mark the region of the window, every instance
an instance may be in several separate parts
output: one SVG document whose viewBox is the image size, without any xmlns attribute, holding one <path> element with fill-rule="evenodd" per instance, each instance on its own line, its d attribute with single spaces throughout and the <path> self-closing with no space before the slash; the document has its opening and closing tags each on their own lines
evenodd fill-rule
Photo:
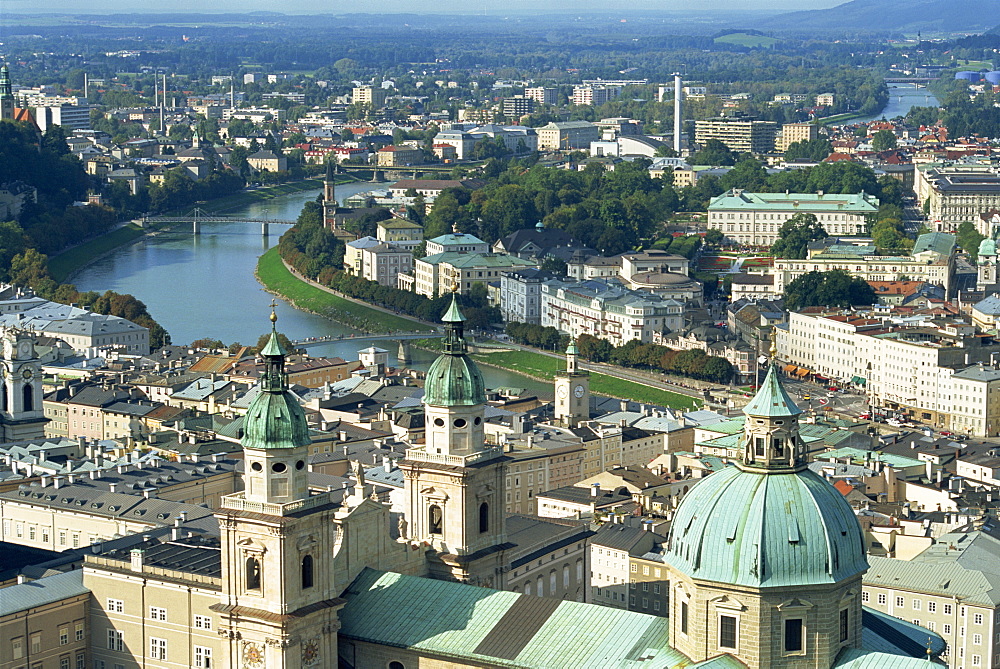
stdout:
<svg viewBox="0 0 1000 669">
<path fill-rule="evenodd" d="M 119 652 L 123 650 L 123 632 L 115 629 L 107 629 L 107 648 L 110 650 L 119 651 Z"/>
<path fill-rule="evenodd" d="M 39 632 L 31 635 L 30 640 L 31 653 L 33 654 L 41 652 L 41 633 Z"/>
<path fill-rule="evenodd" d="M 840 611 L 840 641 L 843 642 L 848 641 L 850 634 L 850 620 L 849 609 L 844 609 Z"/>
<path fill-rule="evenodd" d="M 883 605 L 885 605 L 887 601 L 887 597 L 885 593 L 879 593 L 878 596 L 878 604 Z"/>
<path fill-rule="evenodd" d="M 207 616 L 195 615 L 194 620 L 194 624 L 195 628 L 200 629 L 212 630 L 212 623 L 211 618 Z"/>
<path fill-rule="evenodd" d="M 903 607 L 905 603 L 904 597 L 898 596 L 895 599 L 895 606 L 898 607 Z"/>
<path fill-rule="evenodd" d="M 869 602 L 870 597 L 868 592 L 864 591 L 863 593 L 862 591 L 862 601 L 866 603 Z"/>
<path fill-rule="evenodd" d="M 973 637 L 973 644 L 976 645 L 981 645 L 982 643 L 982 635 L 978 634 L 974 634 Z"/>
<path fill-rule="evenodd" d="M 479 507 L 479 533 L 485 533 L 489 531 L 489 507 L 488 503 L 484 502 Z"/>
<path fill-rule="evenodd" d="M 246 590 L 261 590 L 261 581 L 260 562 L 256 557 L 251 556 L 246 559 L 245 570 Z"/>
<path fill-rule="evenodd" d="M 166 609 L 157 607 L 151 606 L 149 615 L 150 619 L 155 620 L 166 621 L 167 617 L 167 613 Z"/>
<path fill-rule="evenodd" d="M 59 627 L 59 645 L 65 645 L 69 643 L 69 627 Z"/>
<path fill-rule="evenodd" d="M 70 669 L 71 665 L 71 661 L 70 656 L 66 656 L 60 657 L 59 665 L 60 669 Z"/>
<path fill-rule="evenodd" d="M 435 504 L 428 507 L 428 529 L 430 534 L 442 535 L 443 515 L 441 507 Z"/>
<path fill-rule="evenodd" d="M 981 656 L 979 655 L 974 654 L 973 656 L 972 654 L 972 665 L 975 666 L 980 666 L 981 662 Z"/>
<path fill-rule="evenodd" d="M 388 668 L 389 669 L 405 669 L 404 665 L 401 662 L 395 661 L 389 663 Z"/>
<path fill-rule="evenodd" d="M 314 582 L 313 577 L 313 560 L 312 556 L 307 554 L 302 558 L 301 565 L 301 585 L 302 589 L 312 588 Z"/>
<path fill-rule="evenodd" d="M 11 641 L 11 651 L 13 659 L 19 659 L 23 658 L 24 654 L 23 643 L 23 638 L 16 638 Z"/>
<path fill-rule="evenodd" d="M 912 602 L 912 606 L 913 610 L 921 610 L 921 603 L 919 599 L 913 599 Z"/>
<path fill-rule="evenodd" d="M 149 654 L 150 658 L 152 659 L 167 660 L 167 640 L 158 638 L 152 637 L 150 639 Z"/>
<path fill-rule="evenodd" d="M 935 613 L 937 608 L 936 603 L 937 602 L 931 601 L 930 600 L 927 604 L 927 611 L 931 613 Z"/>
<path fill-rule="evenodd" d="M 952 630 L 952 628 L 951 624 L 946 623 L 944 624 L 943 625 L 943 633 L 947 635 L 947 634 L 951 634 Z"/>
<path fill-rule="evenodd" d="M 799 618 L 784 620 L 784 648 L 785 652 L 801 652 L 803 649 L 803 621 Z"/>
<path fill-rule="evenodd" d="M 75 624 L 75 641 L 82 641 L 84 638 L 84 623 L 79 622 Z"/>
<path fill-rule="evenodd" d="M 85 653 L 78 653 L 76 656 L 76 660 L 75 669 L 86 669 L 86 657 Z"/>
<path fill-rule="evenodd" d="M 719 646 L 722 648 L 733 649 L 737 649 L 737 617 L 728 615 L 721 615 L 719 621 Z"/>
<path fill-rule="evenodd" d="M 195 658 L 195 667 L 205 669 L 210 669 L 212 666 L 212 652 L 211 648 L 198 646 L 194 646 Z"/>
<path fill-rule="evenodd" d="M 946 615 L 951 615 L 953 610 L 953 608 L 952 604 L 944 604 L 943 607 L 943 613 Z"/>
<path fill-rule="evenodd" d="M 975 613 L 977 614 L 974 614 L 974 624 L 979 625 L 983 624 L 983 615 L 979 613 Z"/>
</svg>

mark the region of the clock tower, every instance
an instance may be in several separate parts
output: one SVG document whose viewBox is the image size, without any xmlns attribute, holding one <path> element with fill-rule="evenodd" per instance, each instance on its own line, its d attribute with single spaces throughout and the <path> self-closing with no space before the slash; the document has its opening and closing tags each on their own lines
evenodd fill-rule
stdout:
<svg viewBox="0 0 1000 669">
<path fill-rule="evenodd" d="M 329 549 L 339 540 L 333 519 L 338 506 L 327 492 L 311 495 L 307 484 L 310 437 L 305 413 L 288 388 L 284 351 L 273 327 L 270 339 L 260 353 L 265 363 L 259 391 L 246 412 L 243 438 L 244 490 L 224 497 L 216 514 L 221 533 L 222 588 L 219 602 L 210 608 L 220 615 L 219 630 L 227 645 L 221 665 L 233 669 L 298 669 L 337 666 L 338 612 L 345 602 L 338 597 L 346 583 L 336 583 Z"/>
<path fill-rule="evenodd" d="M 0 363 L 2 382 L 0 389 L 0 437 L 5 442 L 25 441 L 45 438 L 44 427 L 48 420 L 43 413 L 41 366 L 35 352 L 33 338 L 26 332 L 15 329 L 6 329 L 2 335 L 2 359 Z"/>
<path fill-rule="evenodd" d="M 578 351 L 575 340 L 571 340 L 566 352 L 567 366 L 566 370 L 556 374 L 554 383 L 555 387 L 555 422 L 562 426 L 572 428 L 576 427 L 583 421 L 590 420 L 590 390 L 589 385 L 590 377 L 589 372 L 579 369 L 577 362 Z"/>
</svg>

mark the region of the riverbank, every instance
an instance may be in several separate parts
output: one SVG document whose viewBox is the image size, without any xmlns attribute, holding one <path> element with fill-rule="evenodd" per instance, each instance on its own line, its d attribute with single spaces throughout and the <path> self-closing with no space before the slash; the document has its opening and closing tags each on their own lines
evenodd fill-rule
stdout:
<svg viewBox="0 0 1000 669">
<path fill-rule="evenodd" d="M 688 410 L 698 408 L 701 404 L 696 398 L 595 372 L 590 373 L 590 389 L 593 393 L 613 398 L 660 405 L 672 408 Z M 492 353 L 479 353 L 471 355 L 478 363 L 506 370 L 540 381 L 552 381 L 556 373 L 565 370 L 565 361 L 560 357 L 554 357 L 527 351 L 499 351 Z"/>
<path fill-rule="evenodd" d="M 433 326 L 422 322 L 403 317 L 336 295 L 331 291 L 294 275 L 283 262 L 276 247 L 262 254 L 258 261 L 255 275 L 266 291 L 286 299 L 297 308 L 363 331 L 377 333 L 433 331 Z"/>
<path fill-rule="evenodd" d="M 134 223 L 125 224 L 105 234 L 68 249 L 49 259 L 49 271 L 54 280 L 60 283 L 66 282 L 79 270 L 100 257 L 151 233 L 178 226 L 174 223 L 142 227 Z M 308 179 L 243 191 L 221 198 L 201 203 L 198 207 L 209 213 L 221 214 L 234 209 L 270 200 L 298 192 L 322 188 L 322 181 L 315 179 Z M 348 176 L 340 175 L 337 180 L 337 184 L 352 183 L 354 179 Z M 165 213 L 169 214 L 183 214 L 189 212 L 190 207 Z"/>
</svg>

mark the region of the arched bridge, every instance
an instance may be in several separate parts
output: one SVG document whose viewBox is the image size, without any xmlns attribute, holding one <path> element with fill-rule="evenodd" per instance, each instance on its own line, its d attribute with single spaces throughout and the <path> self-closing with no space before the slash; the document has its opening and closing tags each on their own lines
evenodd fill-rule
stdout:
<svg viewBox="0 0 1000 669">
<path fill-rule="evenodd" d="M 267 236 L 269 232 L 268 226 L 271 224 L 294 225 L 296 221 L 290 221 L 265 218 L 255 218 L 243 216 L 229 216 L 214 214 L 210 214 L 198 208 L 186 215 L 176 216 L 158 216 L 144 217 L 138 221 L 144 228 L 147 224 L 164 223 L 191 223 L 193 235 L 200 234 L 201 223 L 226 222 L 242 222 L 261 225 L 262 235 Z"/>
</svg>

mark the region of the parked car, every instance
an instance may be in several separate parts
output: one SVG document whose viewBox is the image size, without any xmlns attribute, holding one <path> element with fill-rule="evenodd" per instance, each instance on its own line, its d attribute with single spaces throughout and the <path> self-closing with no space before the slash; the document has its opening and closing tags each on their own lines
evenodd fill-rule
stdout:
<svg viewBox="0 0 1000 669">
<path fill-rule="evenodd" d="M 872 416 L 871 412 L 866 412 L 859 415 L 859 419 L 866 420 L 870 420 Z"/>
<path fill-rule="evenodd" d="M 940 431 L 939 434 L 941 436 L 948 437 L 953 436 L 954 433 L 953 433 L 949 431 Z"/>
</svg>

